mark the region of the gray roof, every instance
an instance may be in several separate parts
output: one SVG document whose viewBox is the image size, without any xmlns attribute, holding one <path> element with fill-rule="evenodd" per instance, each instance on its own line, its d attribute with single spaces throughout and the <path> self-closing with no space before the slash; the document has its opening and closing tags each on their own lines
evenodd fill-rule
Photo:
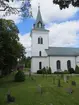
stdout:
<svg viewBox="0 0 79 105">
<path fill-rule="evenodd" d="M 48 47 L 50 48 L 46 49 L 47 55 L 52 56 L 78 56 L 79 54 L 79 48 L 75 48 L 67 47 Z"/>
</svg>

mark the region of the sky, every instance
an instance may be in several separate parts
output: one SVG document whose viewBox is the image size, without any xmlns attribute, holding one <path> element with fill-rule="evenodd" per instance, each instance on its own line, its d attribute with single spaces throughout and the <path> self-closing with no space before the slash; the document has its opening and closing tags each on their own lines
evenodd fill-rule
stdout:
<svg viewBox="0 0 79 105">
<path fill-rule="evenodd" d="M 79 47 L 79 8 L 75 7 L 74 8 L 71 4 L 70 7 L 66 9 L 60 10 L 59 6 L 52 3 L 52 0 L 31 0 L 32 10 L 33 18 L 27 18 L 23 20 L 22 20 L 21 16 L 15 15 L 11 15 L 6 17 L 6 19 L 10 19 L 14 20 L 14 21 L 18 28 L 20 33 L 19 34 L 20 41 L 24 46 L 26 48 L 27 56 L 30 56 L 31 48 L 31 40 L 30 33 L 31 31 L 37 15 L 38 7 L 39 2 L 40 4 L 40 9 L 43 21 L 44 21 L 45 27 L 45 28 L 49 30 L 49 46 L 60 47 Z M 10 2 L 10 5 L 14 5 L 16 8 L 16 6 L 18 7 L 22 4 L 19 2 L 14 2 L 14 4 Z"/>
</svg>

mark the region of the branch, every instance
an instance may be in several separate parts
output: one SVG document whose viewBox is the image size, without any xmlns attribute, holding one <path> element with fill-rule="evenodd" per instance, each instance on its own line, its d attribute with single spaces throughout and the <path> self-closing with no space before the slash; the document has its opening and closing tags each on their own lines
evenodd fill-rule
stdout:
<svg viewBox="0 0 79 105">
<path fill-rule="evenodd" d="M 9 7 L 7 7 L 3 9 L 0 9 L 0 11 L 7 11 L 5 10 Z"/>
</svg>

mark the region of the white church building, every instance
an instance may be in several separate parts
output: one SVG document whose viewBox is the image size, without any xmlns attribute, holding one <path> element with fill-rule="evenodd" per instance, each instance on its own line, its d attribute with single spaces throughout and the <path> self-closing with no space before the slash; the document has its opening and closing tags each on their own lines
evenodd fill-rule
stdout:
<svg viewBox="0 0 79 105">
<path fill-rule="evenodd" d="M 69 70 L 67 69 L 69 68 L 74 68 L 75 70 L 75 66 L 78 65 L 79 65 L 79 48 L 62 47 L 49 47 L 49 30 L 46 30 L 44 26 L 44 25 L 40 11 L 40 5 L 38 8 L 38 12 L 35 24 L 34 25 L 30 35 L 31 37 L 32 44 L 31 47 L 31 53 L 32 57 L 31 62 L 31 72 L 33 72 L 34 73 L 38 71 L 36 70 L 39 70 L 45 67 L 51 67 L 52 72 L 59 71 Z"/>
</svg>

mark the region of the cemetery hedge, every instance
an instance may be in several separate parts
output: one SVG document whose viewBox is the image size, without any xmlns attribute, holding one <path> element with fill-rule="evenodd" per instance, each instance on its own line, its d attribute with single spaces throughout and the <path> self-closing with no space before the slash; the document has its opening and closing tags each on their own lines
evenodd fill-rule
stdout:
<svg viewBox="0 0 79 105">
<path fill-rule="evenodd" d="M 52 72 L 51 73 L 51 68 L 50 67 L 48 68 L 49 67 L 45 68 L 45 66 L 43 69 L 37 70 L 37 74 L 51 74 Z"/>
<path fill-rule="evenodd" d="M 61 78 L 62 77 L 57 75 L 57 76 L 53 74 L 47 77 L 43 77 L 42 75 L 39 76 L 35 75 L 37 76 L 32 76 L 33 80 L 28 76 L 26 76 L 26 80 L 23 82 L 13 82 L 15 73 L 13 74 L 12 72 L 12 74 L 3 78 L 0 78 L 0 105 L 79 105 L 79 76 L 71 76 L 69 77 L 69 81 L 68 83 L 64 83 L 64 80 Z M 7 104 L 6 101 L 6 94 L 8 90 L 10 90 L 13 97 L 14 96 L 15 97 L 15 101 L 16 102 L 12 103 Z M 37 87 L 38 85 L 42 85 L 41 86 L 43 90 L 43 93 L 42 94 L 38 93 Z M 72 88 L 74 90 L 72 94 L 67 93 L 66 90 L 66 89 L 70 88 L 68 89 Z M 76 86 L 72 86 L 71 83 L 73 81 L 77 82 L 76 83 Z M 62 86 L 58 87 L 58 80 L 60 77 L 60 81 L 59 81 L 61 85 Z M 55 79 L 55 85 L 53 82 L 53 75 Z"/>
</svg>

